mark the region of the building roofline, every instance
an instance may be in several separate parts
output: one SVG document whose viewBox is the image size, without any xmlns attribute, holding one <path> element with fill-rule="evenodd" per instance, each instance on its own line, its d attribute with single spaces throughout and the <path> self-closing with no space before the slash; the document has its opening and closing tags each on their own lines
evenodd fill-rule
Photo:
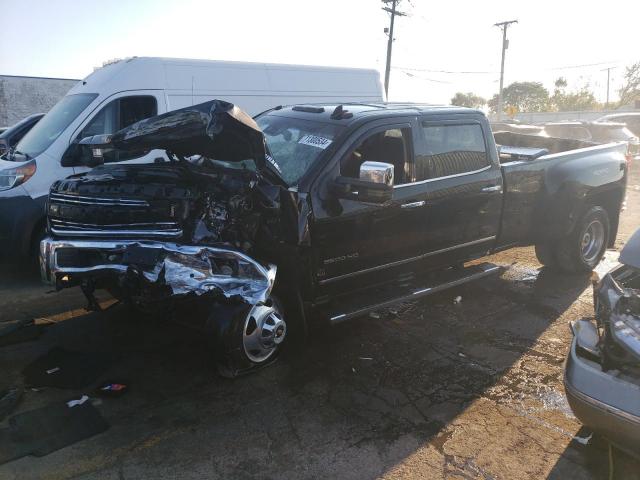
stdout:
<svg viewBox="0 0 640 480">
<path fill-rule="evenodd" d="M 38 79 L 55 80 L 77 81 L 81 81 L 81 79 L 60 78 L 56 77 L 48 77 L 34 76 L 14 75 L 0 74 L 0 77 L 22 78 Z"/>
</svg>

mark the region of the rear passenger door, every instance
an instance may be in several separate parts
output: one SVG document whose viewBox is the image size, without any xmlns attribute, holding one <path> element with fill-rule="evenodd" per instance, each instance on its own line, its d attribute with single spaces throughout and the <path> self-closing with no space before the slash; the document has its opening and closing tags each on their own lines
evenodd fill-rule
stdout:
<svg viewBox="0 0 640 480">
<path fill-rule="evenodd" d="M 417 184 L 423 183 L 426 187 L 427 218 L 424 236 L 424 250 L 429 264 L 446 264 L 486 253 L 493 245 L 498 233 L 502 206 L 502 177 L 495 147 L 485 139 L 491 134 L 487 125 L 472 117 L 435 119 L 428 117 L 421 121 L 421 140 L 417 148 L 414 177 Z"/>
</svg>

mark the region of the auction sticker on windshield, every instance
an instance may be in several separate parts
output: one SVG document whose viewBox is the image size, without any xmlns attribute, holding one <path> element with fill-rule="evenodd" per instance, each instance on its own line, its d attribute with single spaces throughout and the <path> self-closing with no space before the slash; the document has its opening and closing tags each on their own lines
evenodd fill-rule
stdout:
<svg viewBox="0 0 640 480">
<path fill-rule="evenodd" d="M 298 143 L 301 144 L 312 146 L 322 149 L 326 149 L 332 142 L 331 140 L 323 137 L 307 134 L 300 139 Z"/>
</svg>

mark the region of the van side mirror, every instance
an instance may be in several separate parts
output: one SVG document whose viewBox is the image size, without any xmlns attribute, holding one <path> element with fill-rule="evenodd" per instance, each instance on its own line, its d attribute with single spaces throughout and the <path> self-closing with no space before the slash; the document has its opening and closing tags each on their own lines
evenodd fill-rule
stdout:
<svg viewBox="0 0 640 480">
<path fill-rule="evenodd" d="M 103 164 L 105 154 L 114 150 L 114 149 L 111 143 L 111 134 L 102 134 L 83 138 L 78 144 L 84 149 L 88 149 L 89 155 L 83 156 L 83 164 L 90 167 L 94 167 Z"/>
<path fill-rule="evenodd" d="M 393 191 L 394 179 L 394 166 L 390 163 L 367 161 L 360 166 L 359 178 L 357 179 L 350 177 L 341 176 L 336 179 L 334 186 L 334 190 L 338 197 L 361 201 L 362 202 L 383 204 L 391 200 Z"/>
</svg>

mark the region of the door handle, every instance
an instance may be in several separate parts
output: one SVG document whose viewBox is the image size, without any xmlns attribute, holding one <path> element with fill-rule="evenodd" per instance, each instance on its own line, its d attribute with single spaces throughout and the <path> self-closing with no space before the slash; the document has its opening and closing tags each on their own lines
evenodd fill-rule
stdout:
<svg viewBox="0 0 640 480">
<path fill-rule="evenodd" d="M 403 204 L 401 206 L 402 209 L 406 209 L 417 208 L 424 206 L 426 203 L 427 202 L 423 200 L 423 201 L 412 202 Z"/>
<path fill-rule="evenodd" d="M 482 188 L 481 191 L 484 192 L 498 192 L 502 191 L 502 186 L 500 185 L 494 185 L 496 186 L 491 186 Z"/>
</svg>

